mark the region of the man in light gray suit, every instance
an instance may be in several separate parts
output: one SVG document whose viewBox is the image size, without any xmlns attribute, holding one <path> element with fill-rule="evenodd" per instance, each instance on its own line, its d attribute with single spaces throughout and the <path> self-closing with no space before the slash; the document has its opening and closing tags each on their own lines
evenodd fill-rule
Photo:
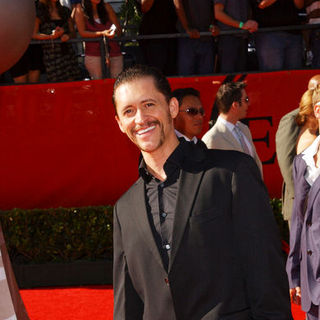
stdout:
<svg viewBox="0 0 320 320">
<path fill-rule="evenodd" d="M 249 99 L 245 90 L 246 84 L 243 82 L 229 82 L 222 85 L 219 89 L 216 96 L 218 109 L 220 114 L 214 126 L 204 135 L 202 139 L 209 149 L 214 149 L 233 150 L 246 153 L 253 157 L 263 177 L 262 163 L 261 162 L 256 151 L 249 128 L 238 120 L 245 118 L 246 116 L 249 105 Z"/>
</svg>

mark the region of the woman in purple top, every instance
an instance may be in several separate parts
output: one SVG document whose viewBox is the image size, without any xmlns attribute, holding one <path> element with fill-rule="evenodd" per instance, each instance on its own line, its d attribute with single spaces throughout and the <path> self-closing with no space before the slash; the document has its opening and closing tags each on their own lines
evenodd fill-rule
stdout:
<svg viewBox="0 0 320 320">
<path fill-rule="evenodd" d="M 76 8 L 75 20 L 79 34 L 84 38 L 98 38 L 102 36 L 111 39 L 116 35 L 121 36 L 121 28 L 115 13 L 112 8 L 111 5 L 101 0 L 84 0 L 81 7 L 79 4 Z M 102 70 L 100 44 L 97 40 L 97 42 L 85 42 L 85 65 L 92 79 L 102 79 Z M 110 76 L 113 78 L 117 76 L 123 69 L 123 59 L 119 44 L 115 41 L 107 41 L 108 47 L 106 50 L 107 55 L 106 59 L 106 63 L 109 67 L 110 71 Z M 113 25 L 117 28 L 115 29 L 111 26 Z"/>
<path fill-rule="evenodd" d="M 293 174 L 295 198 L 292 212 L 290 234 L 290 251 L 287 262 L 287 270 L 289 282 L 291 299 L 298 304 L 301 304 L 301 308 L 307 313 L 307 320 L 319 320 L 320 318 L 320 247 L 320 152 L 320 135 L 318 135 L 311 145 L 301 153 L 294 158 L 293 167 Z M 320 123 L 320 92 L 313 93 L 313 102 L 318 101 L 314 106 L 314 115 L 319 125 Z"/>
</svg>

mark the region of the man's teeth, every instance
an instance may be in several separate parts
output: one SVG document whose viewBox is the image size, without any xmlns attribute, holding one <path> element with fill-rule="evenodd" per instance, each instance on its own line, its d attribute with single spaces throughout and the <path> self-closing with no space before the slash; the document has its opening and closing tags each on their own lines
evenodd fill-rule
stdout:
<svg viewBox="0 0 320 320">
<path fill-rule="evenodd" d="M 139 134 L 140 135 L 145 133 L 155 128 L 155 126 L 150 126 L 152 127 L 149 127 L 143 130 L 139 130 L 137 134 Z"/>
</svg>

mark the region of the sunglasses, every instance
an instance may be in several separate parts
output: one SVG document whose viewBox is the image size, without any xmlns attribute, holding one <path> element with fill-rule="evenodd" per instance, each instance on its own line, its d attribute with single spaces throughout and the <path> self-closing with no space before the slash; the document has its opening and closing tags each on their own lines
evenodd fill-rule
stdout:
<svg viewBox="0 0 320 320">
<path fill-rule="evenodd" d="M 206 111 L 202 108 L 198 109 L 194 107 L 190 107 L 184 110 L 180 110 L 180 112 L 185 112 L 190 115 L 193 116 L 195 116 L 199 114 L 199 112 L 201 116 L 204 116 L 205 112 Z"/>
</svg>

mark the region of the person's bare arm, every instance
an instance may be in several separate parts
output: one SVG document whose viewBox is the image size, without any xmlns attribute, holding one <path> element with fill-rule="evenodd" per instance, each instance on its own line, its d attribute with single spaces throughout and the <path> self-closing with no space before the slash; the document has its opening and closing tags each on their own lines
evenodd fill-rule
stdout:
<svg viewBox="0 0 320 320">
<path fill-rule="evenodd" d="M 259 8 L 262 9 L 263 9 L 271 5 L 277 1 L 278 0 L 262 0 L 259 5 Z"/>
<path fill-rule="evenodd" d="M 45 40 L 56 39 L 60 37 L 64 32 L 63 28 L 59 27 L 58 26 L 55 30 L 54 29 L 50 35 L 42 33 L 39 32 L 40 20 L 41 19 L 37 18 L 35 20 L 34 30 L 33 33 L 32 38 L 38 40 Z"/>
<path fill-rule="evenodd" d="M 293 0 L 296 7 L 296 8 L 301 9 L 304 7 L 304 0 Z"/>
<path fill-rule="evenodd" d="M 151 8 L 153 6 L 154 0 L 141 0 L 141 11 L 144 13 L 148 12 Z"/>
<path fill-rule="evenodd" d="M 68 20 L 68 24 L 69 34 L 65 33 L 62 35 L 61 36 L 61 41 L 64 42 L 68 41 L 70 38 L 74 38 L 76 35 L 74 27 L 73 21 L 70 17 Z"/>
<path fill-rule="evenodd" d="M 109 3 L 105 3 L 105 7 L 108 13 L 109 18 L 111 22 L 115 25 L 117 29 L 116 30 L 116 34 L 117 36 L 121 36 L 122 31 L 120 23 L 115 12 L 112 7 Z"/>
<path fill-rule="evenodd" d="M 239 28 L 240 23 L 241 22 L 237 20 L 228 15 L 224 10 L 224 5 L 220 3 L 216 3 L 214 7 L 215 13 L 215 18 L 219 21 L 227 25 L 231 26 L 235 28 Z M 255 32 L 258 28 L 258 24 L 256 21 L 252 20 L 247 20 L 247 21 L 243 23 L 242 29 L 247 30 L 250 32 Z"/>
<path fill-rule="evenodd" d="M 81 37 L 86 38 L 97 38 L 103 36 L 105 36 L 111 38 L 113 37 L 112 34 L 111 30 L 109 29 L 102 31 L 90 31 L 86 30 L 85 21 L 85 17 L 82 8 L 79 6 L 76 7 L 75 19 L 78 31 Z"/>
<path fill-rule="evenodd" d="M 187 19 L 183 5 L 182 0 L 173 0 L 176 10 L 178 17 L 183 27 L 190 38 L 199 38 L 200 36 L 200 34 L 198 30 L 196 29 L 189 28 Z"/>
</svg>

